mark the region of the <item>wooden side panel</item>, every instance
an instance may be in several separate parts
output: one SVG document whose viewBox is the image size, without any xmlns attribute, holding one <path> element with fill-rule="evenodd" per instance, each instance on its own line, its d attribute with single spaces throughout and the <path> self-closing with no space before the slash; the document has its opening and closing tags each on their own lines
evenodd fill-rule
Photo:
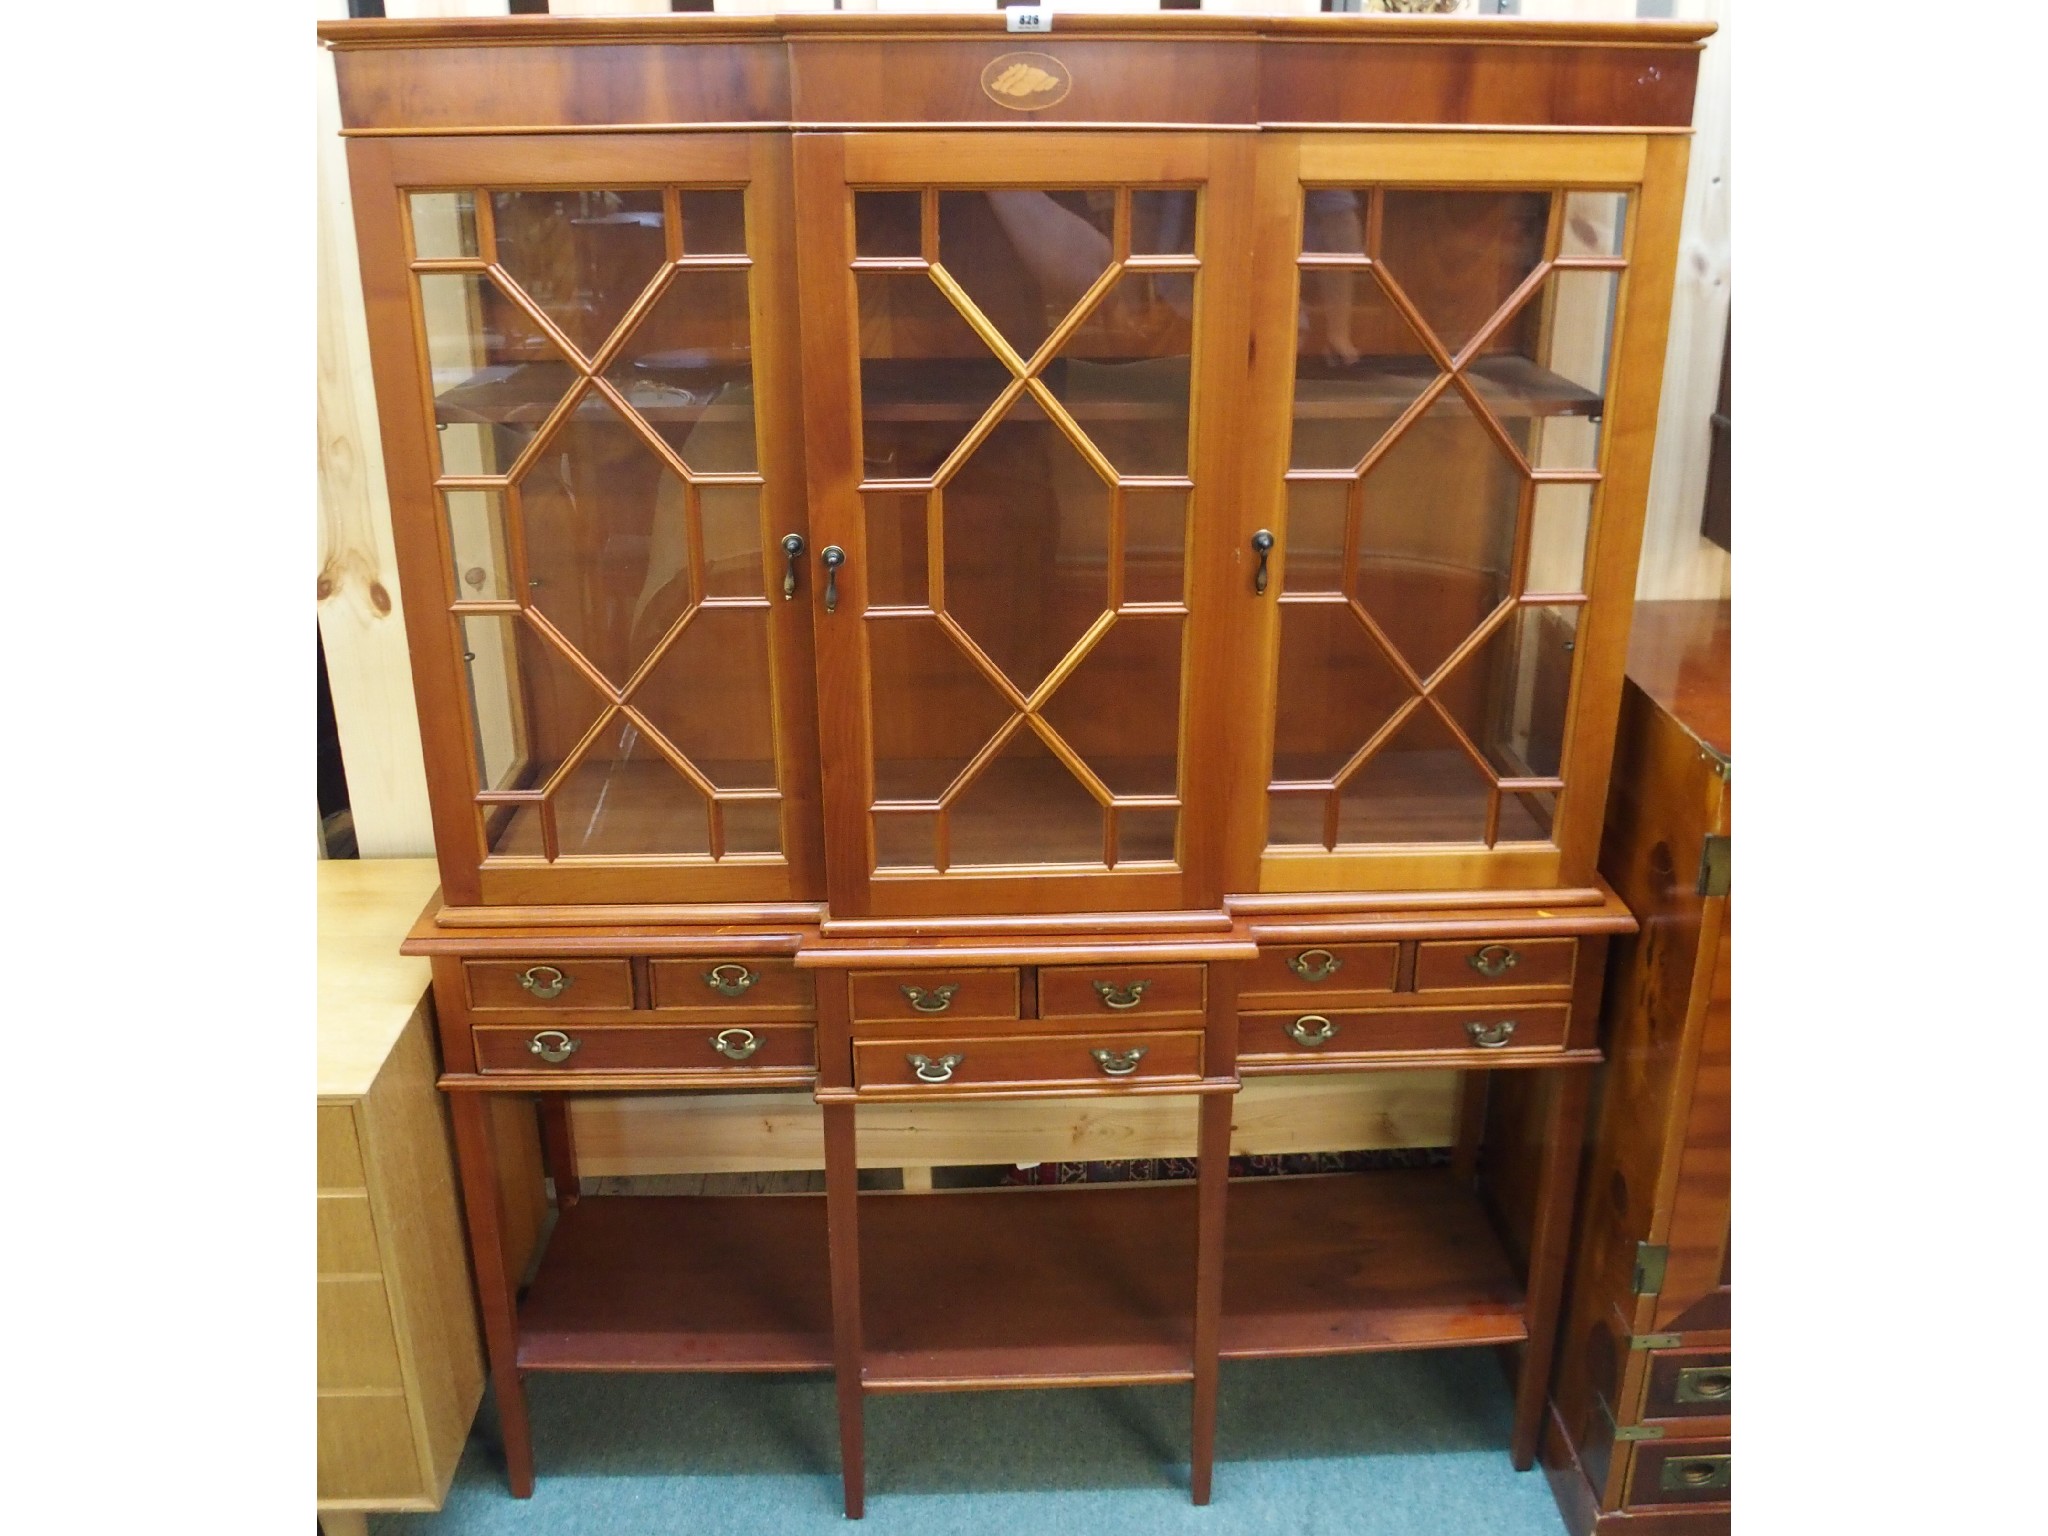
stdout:
<svg viewBox="0 0 2048 1536">
<path fill-rule="evenodd" d="M 491 1094 L 489 1098 L 489 1117 L 497 1161 L 504 1261 L 509 1274 L 523 1276 L 533 1258 L 547 1210 L 538 1118 L 532 1100 L 524 1095 Z"/>
<path fill-rule="evenodd" d="M 1669 1257 L 1652 1329 L 1728 1328 L 1730 1301 L 1728 1290 L 1732 1105 L 1731 1056 L 1732 946 L 1731 907 L 1721 901 L 1720 931 L 1711 958 L 1703 957 L 1704 1016 L 1700 1024 L 1699 1052 L 1693 1067 L 1692 1088 L 1664 1234 Z"/>
</svg>

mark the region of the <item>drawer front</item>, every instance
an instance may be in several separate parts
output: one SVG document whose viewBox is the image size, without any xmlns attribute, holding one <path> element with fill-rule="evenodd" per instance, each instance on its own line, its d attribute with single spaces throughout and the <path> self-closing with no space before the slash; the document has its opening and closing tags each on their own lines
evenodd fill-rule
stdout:
<svg viewBox="0 0 2048 1536">
<path fill-rule="evenodd" d="M 344 1104 L 331 1104 L 318 1107 L 316 1152 L 317 1184 L 320 1189 L 359 1189 L 366 1186 L 352 1108 Z"/>
<path fill-rule="evenodd" d="M 522 1026 L 477 1026 L 472 1030 L 480 1071 L 487 1073 L 547 1071 L 566 1075 L 623 1072 L 719 1071 L 739 1076 L 762 1069 L 809 1069 L 815 1065 L 815 1029 L 811 1024 L 749 1025 L 570 1025 L 557 1029 Z"/>
<path fill-rule="evenodd" d="M 1415 1051 L 1562 1050 L 1570 1008 L 1559 1003 L 1532 1006 L 1488 1008 L 1426 1008 L 1387 1010 L 1321 1010 L 1303 1013 L 1248 1013 L 1241 1015 L 1239 1057 L 1247 1061 L 1338 1059 Z"/>
<path fill-rule="evenodd" d="M 323 1390 L 397 1390 L 404 1385 L 383 1278 L 379 1276 L 367 1278 L 334 1278 L 317 1280 L 317 1385 Z"/>
<path fill-rule="evenodd" d="M 1020 1014 L 1019 972 L 1015 968 L 856 973 L 851 977 L 851 1009 L 854 1020 L 894 1021 L 1015 1020 Z"/>
<path fill-rule="evenodd" d="M 1577 940 L 1572 938 L 1436 941 L 1419 944 L 1415 982 L 1417 991 L 1487 988 L 1566 987 L 1572 983 Z"/>
<path fill-rule="evenodd" d="M 1202 1015 L 1205 1004 L 1205 966 L 1193 965 L 1083 966 L 1041 968 L 1038 978 L 1040 1016 L 1049 1019 L 1067 1018 L 1100 1021 L 1137 1021 L 1169 1015 Z"/>
<path fill-rule="evenodd" d="M 381 1272 L 379 1252 L 368 1194 L 364 1193 L 320 1194 L 317 1199 L 316 1244 L 318 1272 L 323 1275 L 361 1275 Z"/>
<path fill-rule="evenodd" d="M 1725 1417 L 1731 1412 L 1731 1357 L 1728 1350 L 1660 1350 L 1651 1356 L 1642 1417 L 1649 1419 L 1693 1417 Z"/>
<path fill-rule="evenodd" d="M 699 959 L 667 958 L 650 961 L 651 1003 L 657 1011 L 685 1010 L 712 1015 L 770 1009 L 786 1014 L 815 1016 L 815 978 L 799 971 L 788 957 L 756 958 L 707 957 Z"/>
<path fill-rule="evenodd" d="M 1202 1067 L 1202 1034 L 1193 1032 L 1182 1034 L 1093 1034 L 1050 1037 L 956 1038 L 854 1042 L 855 1085 L 862 1088 L 911 1087 L 941 1095 L 954 1089 L 1036 1085 L 1098 1087 L 1141 1082 L 1199 1080 Z"/>
<path fill-rule="evenodd" d="M 634 1005 L 630 962 L 624 959 L 561 959 L 464 962 L 471 1008 L 475 1011 L 629 1009 Z"/>
<path fill-rule="evenodd" d="M 1262 946 L 1256 961 L 1246 969 L 1239 989 L 1239 1007 L 1336 1007 L 1393 992 L 1396 979 L 1400 945 L 1388 942 L 1351 944 Z"/>
<path fill-rule="evenodd" d="M 1731 1502 L 1730 1474 L 1731 1470 L 1730 1440 L 1680 1441 L 1671 1439 L 1636 1442 L 1624 1506 L 1629 1508 L 1678 1504 L 1721 1504 Z"/>
<path fill-rule="evenodd" d="M 435 1496 L 427 1477 L 421 1473 L 407 1400 L 402 1396 L 320 1396 L 317 1402 L 317 1495 L 320 1500 L 378 1500 L 394 1504 Z"/>
</svg>

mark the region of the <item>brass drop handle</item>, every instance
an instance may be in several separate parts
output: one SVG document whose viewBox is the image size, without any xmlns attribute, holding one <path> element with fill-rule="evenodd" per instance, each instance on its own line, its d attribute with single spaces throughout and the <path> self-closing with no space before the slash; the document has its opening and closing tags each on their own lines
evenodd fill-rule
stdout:
<svg viewBox="0 0 2048 1536">
<path fill-rule="evenodd" d="M 537 1033 L 530 1041 L 529 1050 L 549 1064 L 559 1064 L 566 1061 L 580 1047 L 580 1041 L 559 1031 L 550 1030 Z"/>
<path fill-rule="evenodd" d="M 1150 981 L 1138 981 L 1125 984 L 1119 984 L 1097 980 L 1093 985 L 1101 1001 L 1112 1010 L 1127 1010 L 1139 1006 L 1143 995 L 1150 985 Z"/>
<path fill-rule="evenodd" d="M 1516 965 L 1520 957 L 1518 951 L 1503 945 L 1496 944 L 1484 946 L 1467 957 L 1467 964 L 1480 975 L 1489 979 L 1497 979 Z"/>
<path fill-rule="evenodd" d="M 1731 1397 L 1732 1369 L 1729 1365 L 1681 1368 L 1677 1376 L 1675 1399 L 1681 1403 L 1725 1402 Z"/>
<path fill-rule="evenodd" d="M 1316 1048 L 1325 1044 L 1339 1032 L 1335 1022 L 1325 1017 L 1311 1014 L 1298 1018 L 1287 1025 L 1284 1030 L 1291 1038 L 1304 1047 Z"/>
<path fill-rule="evenodd" d="M 743 1061 L 755 1054 L 761 1043 L 760 1038 L 751 1031 L 743 1028 L 728 1028 L 714 1036 L 711 1043 L 718 1054 L 735 1061 Z"/>
<path fill-rule="evenodd" d="M 1140 1061 L 1147 1053 L 1147 1047 L 1133 1047 L 1121 1050 L 1098 1048 L 1092 1050 L 1091 1054 L 1105 1075 L 1122 1077 L 1134 1074 Z"/>
<path fill-rule="evenodd" d="M 806 546 L 803 537 L 793 532 L 782 537 L 781 546 L 786 558 L 786 570 L 782 588 L 784 601 L 792 600 L 797 592 L 799 561 Z"/>
<path fill-rule="evenodd" d="M 704 978 L 708 987 L 725 997 L 732 998 L 742 996 L 759 978 L 744 965 L 735 963 L 725 963 L 715 967 L 705 973 Z"/>
<path fill-rule="evenodd" d="M 922 1013 L 935 1014 L 947 1011 L 958 988 L 957 984 L 943 984 L 928 990 L 910 985 L 904 985 L 900 988 L 913 1009 Z"/>
<path fill-rule="evenodd" d="M 1264 595 L 1269 587 L 1268 559 L 1276 541 L 1270 530 L 1260 529 L 1252 535 L 1251 546 L 1258 558 L 1254 581 L 1255 595 Z"/>
<path fill-rule="evenodd" d="M 529 968 L 518 976 L 519 984 L 538 1000 L 551 1000 L 559 995 L 572 984 L 573 978 L 553 966 L 540 965 Z"/>
<path fill-rule="evenodd" d="M 1730 1488 L 1731 1457 L 1726 1454 L 1669 1459 L 1663 1464 L 1660 1479 L 1661 1490 L 1674 1492 Z"/>
<path fill-rule="evenodd" d="M 821 560 L 826 570 L 826 584 L 824 596 L 824 607 L 828 613 L 835 612 L 838 605 L 837 578 L 838 569 L 846 562 L 846 553 L 839 545 L 828 545 L 821 553 Z"/>
<path fill-rule="evenodd" d="M 1474 1045 L 1488 1050 L 1507 1046 L 1516 1028 L 1516 1020 L 1502 1020 L 1491 1023 L 1468 1021 L 1465 1028 Z"/>
<path fill-rule="evenodd" d="M 1322 949 L 1312 949 L 1293 956 L 1288 962 L 1290 968 L 1299 978 L 1312 983 L 1321 983 L 1341 967 L 1342 960 L 1329 951 Z"/>
<path fill-rule="evenodd" d="M 929 1083 L 943 1083 L 952 1079 L 955 1069 L 964 1062 L 964 1055 L 951 1053 L 943 1055 L 936 1060 L 921 1054 L 907 1054 L 906 1060 L 913 1069 L 918 1080 Z"/>
</svg>

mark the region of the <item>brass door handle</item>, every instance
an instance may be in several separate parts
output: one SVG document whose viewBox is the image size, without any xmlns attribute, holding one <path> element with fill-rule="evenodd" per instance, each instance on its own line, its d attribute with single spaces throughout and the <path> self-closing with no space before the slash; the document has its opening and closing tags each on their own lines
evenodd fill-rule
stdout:
<svg viewBox="0 0 2048 1536">
<path fill-rule="evenodd" d="M 782 588 L 784 601 L 793 600 L 797 590 L 799 562 L 806 546 L 803 537 L 793 532 L 784 536 L 780 543 L 786 558 L 786 570 Z"/>
<path fill-rule="evenodd" d="M 580 1041 L 559 1031 L 550 1030 L 537 1033 L 528 1043 L 531 1052 L 550 1064 L 559 1064 L 566 1061 L 580 1047 Z"/>
<path fill-rule="evenodd" d="M 947 1011 L 958 988 L 958 984 L 943 984 L 928 990 L 905 984 L 900 989 L 914 1010 L 924 1013 L 935 1014 Z"/>
<path fill-rule="evenodd" d="M 1339 1028 L 1335 1022 L 1325 1017 L 1311 1014 L 1300 1017 L 1285 1026 L 1285 1032 L 1300 1045 L 1311 1048 L 1321 1047 L 1337 1034 Z"/>
<path fill-rule="evenodd" d="M 572 984 L 573 978 L 553 966 L 539 965 L 522 972 L 517 979 L 522 987 L 537 999 L 550 1000 L 558 996 Z"/>
<path fill-rule="evenodd" d="M 1144 993 L 1150 985 L 1150 981 L 1138 981 L 1126 984 L 1119 984 L 1097 980 L 1093 985 L 1101 1001 L 1108 1007 L 1115 1010 L 1127 1010 L 1139 1006 Z"/>
<path fill-rule="evenodd" d="M 1520 957 L 1517 951 L 1506 946 L 1496 944 L 1483 947 L 1467 956 L 1467 964 L 1480 975 L 1489 979 L 1496 979 L 1515 966 Z"/>
<path fill-rule="evenodd" d="M 1275 537 L 1269 530 L 1261 529 L 1252 535 L 1251 546 L 1258 558 L 1254 581 L 1255 595 L 1265 595 L 1269 582 L 1268 567 L 1268 558 L 1275 544 Z"/>
<path fill-rule="evenodd" d="M 1299 977 L 1311 983 L 1321 983 L 1341 967 L 1342 960 L 1329 951 L 1322 949 L 1311 949 L 1295 955 L 1287 962 L 1291 970 Z"/>
<path fill-rule="evenodd" d="M 953 1076 L 955 1069 L 964 1062 L 964 1055 L 953 1053 L 943 1055 L 936 1060 L 921 1054 L 907 1054 L 906 1060 L 913 1069 L 918 1080 L 929 1083 L 941 1083 L 949 1081 Z"/>
<path fill-rule="evenodd" d="M 836 582 L 838 570 L 847 561 L 845 551 L 838 545 L 828 545 L 821 553 L 821 559 L 826 571 L 826 584 L 824 596 L 824 607 L 828 613 L 835 612 L 838 605 L 838 595 Z"/>
<path fill-rule="evenodd" d="M 1491 1023 L 1468 1021 L 1465 1026 L 1467 1032 L 1474 1045 L 1488 1049 L 1507 1047 L 1515 1030 L 1517 1020 L 1502 1020 Z"/>
<path fill-rule="evenodd" d="M 711 1043 L 716 1051 L 723 1056 L 735 1061 L 745 1061 L 759 1049 L 762 1040 L 751 1031 L 743 1028 L 728 1028 L 714 1036 Z"/>
<path fill-rule="evenodd" d="M 1141 1060 L 1147 1053 L 1147 1047 L 1133 1047 L 1122 1050 L 1114 1050 L 1103 1048 L 1093 1049 L 1090 1054 L 1107 1076 L 1127 1076 L 1135 1073 Z"/>
<path fill-rule="evenodd" d="M 714 967 L 705 973 L 704 978 L 708 987 L 726 997 L 738 997 L 745 993 L 759 978 L 744 965 L 735 963 L 726 963 Z"/>
</svg>

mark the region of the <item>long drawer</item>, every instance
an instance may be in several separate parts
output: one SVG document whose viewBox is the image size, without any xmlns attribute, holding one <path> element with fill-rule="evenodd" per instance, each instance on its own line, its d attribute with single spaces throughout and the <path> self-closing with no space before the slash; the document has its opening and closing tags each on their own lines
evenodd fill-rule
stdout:
<svg viewBox="0 0 2048 1536">
<path fill-rule="evenodd" d="M 472 1029 L 479 1069 L 484 1073 L 547 1072 L 567 1075 L 628 1072 L 712 1071 L 743 1078 L 749 1071 L 811 1069 L 815 1064 L 815 1027 L 808 1023 L 749 1023 L 745 1025 L 625 1024 L 549 1027 L 478 1025 Z"/>
<path fill-rule="evenodd" d="M 1447 1007 L 1242 1014 L 1240 1022 L 1239 1059 L 1246 1062 L 1296 1062 L 1353 1059 L 1396 1053 L 1494 1051 L 1498 1052 L 1560 1051 L 1565 1043 L 1569 1008 L 1561 1003 L 1491 1008 Z"/>
<path fill-rule="evenodd" d="M 997 1039 L 962 1036 L 908 1040 L 855 1040 L 854 1076 L 858 1088 L 914 1088 L 942 1095 L 952 1090 L 1048 1086 L 1096 1088 L 1165 1081 L 1197 1081 L 1201 1078 L 1203 1037 L 1199 1032 L 1167 1033 L 1149 1032 L 1013 1036 Z"/>
</svg>

